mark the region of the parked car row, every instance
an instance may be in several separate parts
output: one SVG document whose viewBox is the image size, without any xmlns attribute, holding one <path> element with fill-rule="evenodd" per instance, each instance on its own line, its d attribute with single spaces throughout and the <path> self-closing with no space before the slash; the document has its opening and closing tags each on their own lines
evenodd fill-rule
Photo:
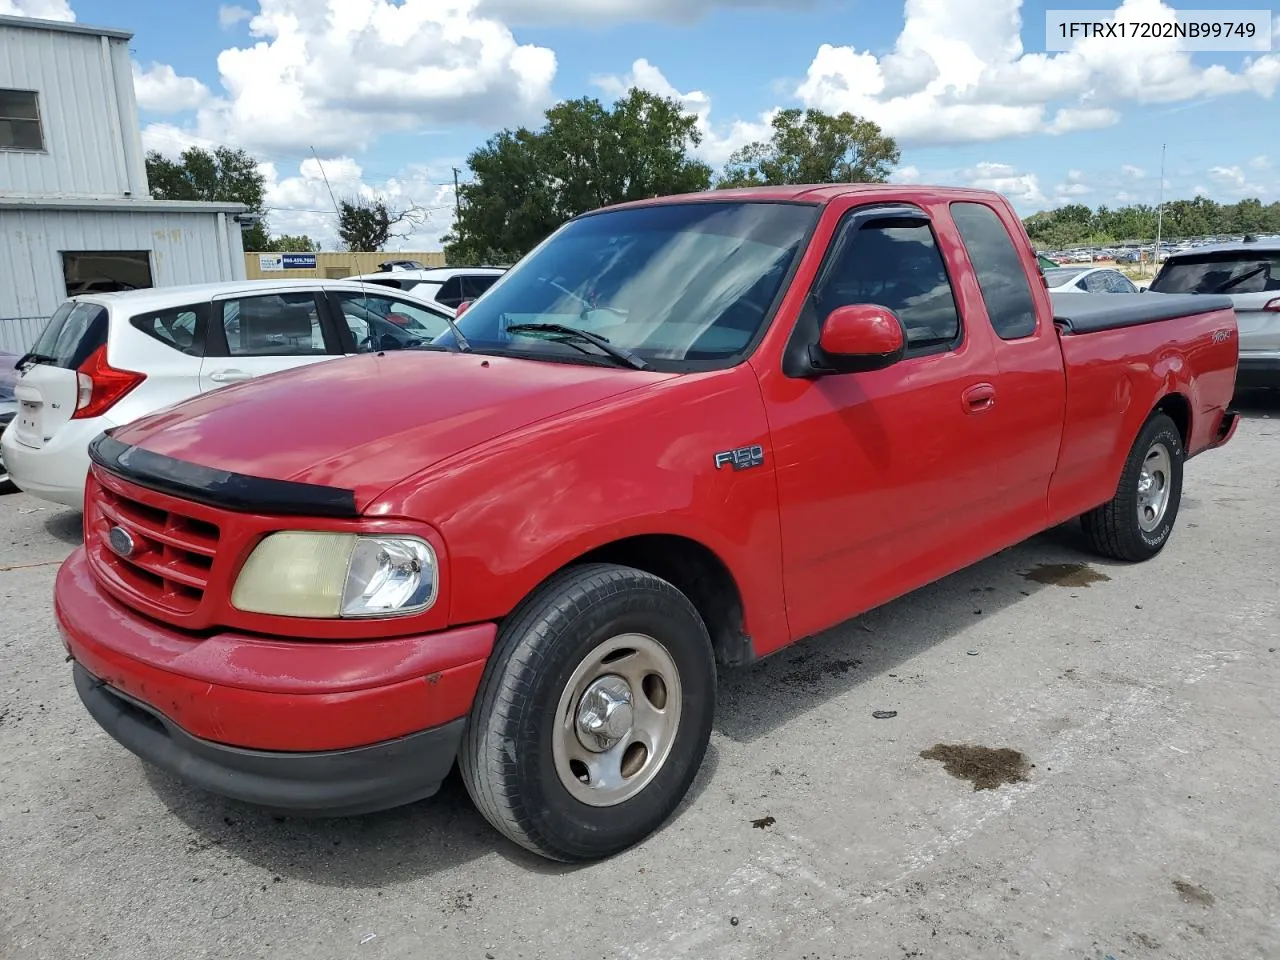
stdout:
<svg viewBox="0 0 1280 960">
<path fill-rule="evenodd" d="M 454 311 L 441 304 L 419 298 L 412 292 L 352 280 L 311 280 L 249 281 L 85 295 L 63 302 L 21 363 L 24 372 L 14 386 L 16 414 L 0 440 L 0 456 L 17 487 L 38 497 L 69 506 L 81 507 L 89 464 L 88 443 L 99 434 L 186 399 L 245 380 L 341 356 L 423 345 L 449 328 Z"/>
</svg>

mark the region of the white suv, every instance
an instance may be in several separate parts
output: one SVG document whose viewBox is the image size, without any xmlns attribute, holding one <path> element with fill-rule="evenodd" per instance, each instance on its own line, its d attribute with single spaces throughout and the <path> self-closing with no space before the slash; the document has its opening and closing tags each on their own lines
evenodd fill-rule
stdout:
<svg viewBox="0 0 1280 960">
<path fill-rule="evenodd" d="M 476 299 L 493 285 L 507 270 L 503 267 L 477 266 L 473 267 L 414 269 L 393 268 L 348 279 L 409 291 L 421 299 L 430 300 L 454 310 L 462 303 Z"/>
<path fill-rule="evenodd" d="M 82 295 L 66 300 L 54 314 L 30 352 L 18 362 L 22 372 L 14 387 L 17 414 L 0 439 L 0 457 L 14 484 L 26 493 L 57 503 L 80 508 L 89 464 L 87 444 L 101 432 L 220 386 L 273 372 L 355 353 L 411 347 L 428 341 L 448 329 L 454 311 L 400 291 L 346 280 L 318 280 L 248 281 Z"/>
</svg>

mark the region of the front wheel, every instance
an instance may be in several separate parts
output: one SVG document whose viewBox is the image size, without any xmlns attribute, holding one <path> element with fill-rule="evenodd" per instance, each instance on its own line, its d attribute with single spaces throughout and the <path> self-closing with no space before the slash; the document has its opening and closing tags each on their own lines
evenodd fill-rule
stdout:
<svg viewBox="0 0 1280 960">
<path fill-rule="evenodd" d="M 1129 453 L 1115 498 L 1082 517 L 1083 528 L 1092 548 L 1103 556 L 1134 562 L 1148 560 L 1161 551 L 1170 537 L 1179 510 L 1183 478 L 1184 452 L 1181 436 L 1174 422 L 1165 414 L 1157 413 L 1147 421 Z"/>
<path fill-rule="evenodd" d="M 548 582 L 518 608 L 503 625 L 471 713 L 458 760 L 463 778 L 475 805 L 492 825 L 516 842 L 548 858 L 565 861 L 592 860 L 612 855 L 644 839 L 671 816 L 693 781 L 708 745 L 715 704 L 715 664 L 706 626 L 688 598 L 668 582 L 637 569 L 609 564 L 593 564 L 569 569 Z"/>
</svg>

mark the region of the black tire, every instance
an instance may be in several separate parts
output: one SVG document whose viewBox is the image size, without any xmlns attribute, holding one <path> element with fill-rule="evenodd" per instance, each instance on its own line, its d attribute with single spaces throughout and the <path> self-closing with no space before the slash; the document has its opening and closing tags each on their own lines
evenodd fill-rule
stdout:
<svg viewBox="0 0 1280 960">
<path fill-rule="evenodd" d="M 1148 420 L 1139 434 L 1125 462 L 1117 492 L 1111 501 L 1089 512 L 1081 518 L 1085 535 L 1092 549 L 1104 557 L 1139 563 L 1152 558 L 1163 549 L 1173 530 L 1180 504 L 1185 456 L 1181 436 L 1174 422 L 1164 413 L 1156 413 Z M 1168 498 L 1160 524 L 1147 531 L 1139 521 L 1139 486 L 1145 460 L 1161 445 L 1169 455 Z"/>
<path fill-rule="evenodd" d="M 613 855 L 646 838 L 670 817 L 690 787 L 706 752 L 715 711 L 716 675 L 712 646 L 704 622 L 688 598 L 667 581 L 633 568 L 609 564 L 593 564 L 570 568 L 554 577 L 520 605 L 502 625 L 474 703 L 459 754 L 459 766 L 469 794 L 487 821 L 513 841 L 547 858 L 568 862 L 592 860 Z M 553 753 L 560 700 L 579 665 L 612 638 L 631 633 L 647 635 L 660 643 L 678 670 L 681 693 L 679 719 L 668 754 L 651 779 L 637 794 L 612 806 L 592 806 L 574 797 L 562 782 Z"/>
</svg>

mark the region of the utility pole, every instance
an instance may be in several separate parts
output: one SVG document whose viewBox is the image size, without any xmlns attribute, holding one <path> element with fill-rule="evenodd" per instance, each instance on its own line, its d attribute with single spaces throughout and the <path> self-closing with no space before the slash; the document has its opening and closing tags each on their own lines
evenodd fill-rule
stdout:
<svg viewBox="0 0 1280 960">
<path fill-rule="evenodd" d="M 452 168 L 454 180 L 455 192 L 455 220 L 460 219 L 459 177 L 460 169 L 455 166 Z"/>
<path fill-rule="evenodd" d="M 1157 268 L 1161 249 L 1162 233 L 1163 200 L 1165 176 L 1165 159 L 1167 144 L 1162 144 L 1162 156 L 1160 170 L 1160 183 L 1156 247 L 1153 259 L 1153 270 Z"/>
</svg>

